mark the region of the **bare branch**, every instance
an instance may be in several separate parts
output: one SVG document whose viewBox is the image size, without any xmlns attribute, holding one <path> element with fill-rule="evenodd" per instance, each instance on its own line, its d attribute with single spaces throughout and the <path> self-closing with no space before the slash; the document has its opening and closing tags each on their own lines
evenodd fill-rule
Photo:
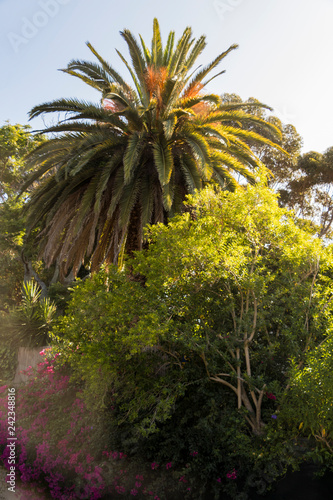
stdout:
<svg viewBox="0 0 333 500">
<path fill-rule="evenodd" d="M 248 342 L 251 342 L 255 334 L 257 321 L 257 300 L 253 292 L 254 300 L 254 312 L 253 325 L 251 334 L 248 340 Z"/>
<path fill-rule="evenodd" d="M 209 376 L 210 380 L 220 383 L 228 387 L 233 390 L 236 394 L 237 396 L 238 394 L 237 388 L 233 386 L 233 385 L 226 381 L 216 376 Z"/>
</svg>

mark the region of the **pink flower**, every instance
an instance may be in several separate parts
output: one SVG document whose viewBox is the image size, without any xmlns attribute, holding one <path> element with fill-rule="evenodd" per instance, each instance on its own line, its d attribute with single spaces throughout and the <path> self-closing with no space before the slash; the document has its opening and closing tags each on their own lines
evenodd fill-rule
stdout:
<svg viewBox="0 0 333 500">
<path fill-rule="evenodd" d="M 166 464 L 166 468 L 167 470 L 171 468 L 172 466 L 172 462 L 170 462 Z"/>
<path fill-rule="evenodd" d="M 217 482 L 221 483 L 221 478 L 219 478 L 218 477 Z"/>
<path fill-rule="evenodd" d="M 151 469 L 154 470 L 158 468 L 159 466 L 160 465 L 154 462 L 151 464 Z"/>
<path fill-rule="evenodd" d="M 131 495 L 135 496 L 139 493 L 138 492 L 137 490 L 133 488 L 130 492 Z"/>
<path fill-rule="evenodd" d="M 86 458 L 86 462 L 89 463 L 93 461 L 94 461 L 94 457 L 90 456 L 92 455 L 87 454 Z"/>
<path fill-rule="evenodd" d="M 267 398 L 272 400 L 276 400 L 276 397 L 273 393 L 269 392 L 271 393 L 266 392 L 266 394 Z"/>
<path fill-rule="evenodd" d="M 228 479 L 237 479 L 237 472 L 234 468 L 233 471 L 229 471 L 226 476 L 227 476 Z"/>
<path fill-rule="evenodd" d="M 194 456 L 198 455 L 198 452 L 196 451 L 194 451 L 189 454 L 194 457 Z"/>
<path fill-rule="evenodd" d="M 121 486 L 115 486 L 116 491 L 121 494 L 124 493 L 125 493 L 126 490 L 125 487 Z"/>
</svg>

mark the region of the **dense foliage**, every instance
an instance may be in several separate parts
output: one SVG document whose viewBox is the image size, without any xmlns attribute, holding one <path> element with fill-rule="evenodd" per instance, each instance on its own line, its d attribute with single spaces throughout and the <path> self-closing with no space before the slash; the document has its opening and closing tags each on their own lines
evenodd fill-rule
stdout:
<svg viewBox="0 0 333 500">
<path fill-rule="evenodd" d="M 10 380 L 15 372 L 17 361 L 17 351 L 19 346 L 36 345 L 45 335 L 45 327 L 43 334 L 41 326 L 47 323 L 47 312 L 42 310 L 42 305 L 36 297 L 40 294 L 36 285 L 28 282 L 33 276 L 38 278 L 36 271 L 42 270 L 42 265 L 36 261 L 36 248 L 33 244 L 33 236 L 24 246 L 24 238 L 26 230 L 26 220 L 24 211 L 25 198 L 16 199 L 22 184 L 32 172 L 27 166 L 24 157 L 32 150 L 43 142 L 43 137 L 36 137 L 31 134 L 29 126 L 15 125 L 6 122 L 0 129 L 0 277 L 0 381 Z M 35 299 L 33 306 L 33 297 L 30 293 L 30 308 L 28 303 L 30 287 L 34 287 Z M 22 283 L 25 279 L 26 283 L 22 289 Z"/>
<path fill-rule="evenodd" d="M 226 498 L 245 500 L 253 489 L 262 495 L 291 467 L 297 467 L 302 460 L 313 460 L 333 469 L 333 374 L 332 197 L 332 147 L 322 154 L 313 151 L 301 155 L 302 140 L 294 127 L 267 113 L 268 108 L 252 97 L 246 101 L 234 94 L 212 95 L 204 91 L 213 71 L 236 46 L 231 46 L 206 67 L 192 71 L 206 44 L 204 35 L 195 41 L 188 27 L 176 44 L 173 31 L 163 47 L 158 23 L 155 19 L 151 49 L 126 30 L 121 34 L 128 46 L 131 64 L 118 52 L 133 81 L 133 88 L 88 44 L 98 63 L 72 60 L 64 71 L 101 92 L 99 105 L 64 98 L 34 107 L 30 117 L 53 112 L 66 112 L 65 120 L 44 130 L 53 137 L 32 136 L 27 126 L 5 124 L 0 130 L 0 386 L 0 458 L 7 463 L 6 390 L 15 370 L 18 348 L 51 344 L 36 372 L 31 369 L 28 384 L 18 387 L 17 467 L 23 482 L 36 482 L 38 487 L 26 500 L 48 491 L 55 498 L 153 498 L 159 500 Z"/>
<path fill-rule="evenodd" d="M 77 285 L 67 311 L 53 330 L 53 338 L 64 364 L 73 370 L 73 380 L 84 381 L 83 394 L 89 408 L 108 412 L 112 429 L 109 439 L 131 455 L 167 459 L 171 454 L 178 467 L 186 469 L 189 450 L 199 454 L 187 471 L 198 493 L 207 494 L 213 484 L 236 496 L 254 486 L 262 492 L 296 459 L 292 449 L 292 431 L 281 416 L 286 405 L 292 362 L 301 367 L 308 352 L 324 341 L 331 330 L 330 275 L 332 263 L 331 250 L 324 247 L 319 239 L 297 226 L 287 210 L 279 208 L 275 195 L 262 185 L 230 193 L 205 190 L 188 200 L 188 212 L 173 219 L 167 226 L 160 224 L 149 229 L 149 249 L 138 253 L 129 264 L 131 273 L 110 268 Z M 137 272 L 142 280 L 133 279 Z M 237 471 L 231 479 L 233 468 Z"/>
<path fill-rule="evenodd" d="M 124 452 L 108 448 L 105 439 L 105 418 L 98 412 L 88 411 L 78 387 L 70 383 L 69 375 L 59 370 L 57 364 L 58 353 L 52 356 L 48 350 L 39 352 L 43 357 L 35 372 L 30 369 L 26 373 L 29 377 L 27 384 L 14 391 L 16 398 L 15 412 L 17 419 L 15 448 L 16 466 L 16 477 L 20 477 L 20 481 L 16 485 L 16 492 L 20 494 L 21 500 L 44 500 L 48 498 L 63 500 L 113 498 L 120 496 L 124 497 L 153 498 L 157 500 L 164 498 L 165 489 L 176 499 L 185 498 L 191 489 L 173 471 L 170 464 L 160 463 L 141 463 L 130 460 Z M 0 457 L 6 465 L 10 454 L 8 446 L 7 405 L 8 400 L 13 397 L 13 387 L 5 385 L 0 387 Z"/>
<path fill-rule="evenodd" d="M 0 309 L 5 310 L 19 301 L 21 286 L 25 271 L 21 257 L 26 224 L 23 212 L 24 200 L 16 198 L 23 183 L 31 173 L 24 160 L 25 156 L 42 142 L 43 138 L 34 137 L 30 132 L 29 126 L 6 124 L 0 128 L 0 266 L 1 272 L 0 295 Z M 27 251 L 31 257 L 31 248 Z"/>
<path fill-rule="evenodd" d="M 313 225 L 317 227 L 317 232 L 320 237 L 327 237 L 330 241 L 332 237 L 333 209 L 332 198 L 333 162 L 333 148 L 331 147 L 322 154 L 312 151 L 299 156 L 295 165 L 293 175 L 286 177 L 283 190 L 281 188 L 281 197 L 282 203 L 290 208 L 294 209 L 298 216 L 311 221 Z"/>
<path fill-rule="evenodd" d="M 47 345 L 50 339 L 48 335 L 52 321 L 54 320 L 56 313 L 56 305 L 48 298 L 42 298 L 40 290 L 36 282 L 29 281 L 23 284 L 22 291 L 22 296 L 20 304 L 12 307 L 2 316 L 0 326 L 0 383 L 5 382 L 13 378 L 17 367 L 17 356 L 20 347 L 25 347 L 32 348 Z"/>
<path fill-rule="evenodd" d="M 323 445 L 324 454 L 315 453 L 314 456 L 327 467 L 332 467 L 333 451 L 333 382 L 332 378 L 333 370 L 333 346 L 332 331 L 329 331 L 327 337 L 314 349 L 309 352 L 305 359 L 304 367 L 302 370 L 294 361 L 290 377 L 290 389 L 286 395 L 281 416 L 288 425 L 293 426 L 295 433 L 314 437 L 316 441 Z"/>
</svg>

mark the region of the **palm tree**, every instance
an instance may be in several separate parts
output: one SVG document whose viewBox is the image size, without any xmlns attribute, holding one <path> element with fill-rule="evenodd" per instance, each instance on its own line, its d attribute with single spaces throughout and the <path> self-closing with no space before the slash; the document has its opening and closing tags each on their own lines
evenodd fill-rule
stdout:
<svg viewBox="0 0 333 500">
<path fill-rule="evenodd" d="M 61 99 L 39 105 L 31 110 L 30 119 L 48 113 L 65 113 L 65 118 L 56 125 L 44 129 L 44 133 L 53 133 L 53 137 L 36 149 L 28 158 L 28 165 L 38 166 L 37 171 L 24 186 L 23 190 L 38 180 L 28 203 L 30 230 L 38 228 L 41 238 L 42 254 L 47 265 L 57 262 L 64 277 L 71 268 L 75 275 L 82 262 L 90 260 L 92 270 L 97 269 L 104 262 L 116 262 L 122 251 L 131 252 L 142 247 L 143 227 L 148 223 L 166 222 L 173 214 L 181 210 L 185 195 L 213 181 L 226 189 L 234 190 L 238 185 L 234 173 L 253 184 L 262 165 L 247 143 L 264 143 L 278 148 L 275 142 L 282 137 L 279 129 L 261 118 L 245 112 L 243 108 L 253 105 L 267 107 L 260 103 L 222 103 L 220 96 L 204 92 L 205 85 L 224 71 L 211 76 L 211 72 L 238 45 L 233 45 L 219 55 L 207 66 L 193 69 L 197 59 L 206 46 L 205 35 L 196 40 L 192 36 L 191 28 L 187 28 L 175 45 L 175 33 L 171 31 L 163 48 L 158 21 L 154 19 L 152 45 L 149 51 L 140 35 L 141 46 L 128 29 L 120 33 L 128 45 L 131 64 L 117 51 L 133 80 L 133 86 L 129 85 L 118 72 L 103 59 L 91 44 L 87 44 L 99 63 L 74 60 L 63 71 L 80 79 L 102 93 L 99 105 L 76 99 Z M 249 123 L 259 125 L 265 136 L 249 130 Z"/>
</svg>

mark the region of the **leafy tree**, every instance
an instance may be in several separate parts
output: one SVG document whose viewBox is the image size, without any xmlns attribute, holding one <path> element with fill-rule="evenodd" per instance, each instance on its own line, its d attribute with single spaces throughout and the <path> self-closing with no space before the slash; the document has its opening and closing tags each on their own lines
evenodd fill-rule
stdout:
<svg viewBox="0 0 333 500">
<path fill-rule="evenodd" d="M 24 157 L 43 141 L 43 137 L 34 137 L 30 132 L 31 127 L 26 125 L 22 126 L 21 124 L 12 125 L 8 122 L 0 128 L 0 202 L 3 202 L 9 198 L 12 198 L 18 194 L 23 183 L 27 178 L 31 172 L 24 161 Z"/>
<path fill-rule="evenodd" d="M 39 179 L 40 183 L 31 196 L 29 228 L 38 228 L 42 237 L 43 256 L 47 265 L 57 262 L 64 277 L 72 268 L 74 276 L 82 263 L 91 260 L 91 266 L 94 271 L 104 262 L 116 263 L 121 251 L 131 252 L 142 247 L 144 226 L 148 223 L 166 222 L 173 214 L 181 210 L 184 197 L 212 181 L 232 191 L 237 185 L 234 172 L 253 184 L 264 166 L 250 148 L 249 144 L 264 144 L 282 149 L 274 142 L 282 137 L 278 127 L 244 110 L 266 106 L 258 102 L 246 103 L 223 103 L 219 96 L 206 93 L 203 88 L 214 78 L 224 72 L 211 76 L 212 72 L 237 45 L 231 46 L 203 68 L 194 69 L 197 59 L 206 46 L 205 36 L 193 39 L 191 28 L 187 28 L 176 44 L 174 31 L 169 33 L 167 44 L 163 46 L 158 22 L 155 18 L 151 50 L 140 37 L 141 46 L 130 31 L 124 30 L 121 34 L 128 46 L 131 64 L 117 51 L 132 78 L 134 87 L 130 86 L 117 71 L 104 60 L 92 45 L 87 44 L 99 63 L 72 60 L 64 72 L 78 78 L 102 93 L 99 105 L 75 99 L 62 99 L 36 106 L 30 113 L 31 118 L 48 113 L 65 113 L 65 119 L 44 130 L 57 135 L 31 153 L 28 165 L 39 169 L 24 186 L 29 187 L 34 180 Z M 246 124 L 256 125 L 256 132 L 249 129 Z"/>
<path fill-rule="evenodd" d="M 282 123 L 280 119 L 273 115 L 268 115 L 267 110 L 261 107 L 249 107 L 245 108 L 246 112 L 254 115 L 264 120 L 273 124 L 281 130 L 281 136 L 280 145 L 283 147 L 283 151 L 266 146 L 268 145 L 255 143 L 251 144 L 251 148 L 273 175 L 269 179 L 269 186 L 281 195 L 281 190 L 283 190 L 290 181 L 297 178 L 297 162 L 301 153 L 302 143 L 302 139 L 293 125 Z M 245 104 L 239 96 L 235 94 L 226 94 L 222 94 L 222 101 L 226 103 L 233 102 L 237 102 L 241 104 Z M 247 125 L 249 129 L 259 133 L 256 123 Z M 260 102 L 256 99 L 250 98 L 246 101 L 253 105 Z M 261 134 L 265 135 L 264 130 Z"/>
<path fill-rule="evenodd" d="M 112 266 L 77 284 L 65 314 L 52 330 L 52 336 L 63 363 L 71 367 L 73 380 L 84 385 L 84 397 L 90 407 L 108 413 L 111 429 L 109 437 L 113 448 L 172 463 L 191 477 L 195 491 L 213 498 L 218 492 L 218 478 L 232 497 L 237 498 L 237 486 L 224 479 L 230 471 L 237 470 L 238 493 L 254 486 L 262 492 L 296 459 L 292 443 L 295 433 L 284 416 L 286 393 L 295 394 L 293 379 L 288 378 L 293 361 L 300 368 L 306 363 L 307 353 L 318 346 L 332 328 L 331 280 L 332 252 L 313 234 L 296 226 L 291 213 L 279 207 L 276 195 L 263 186 L 249 187 L 231 193 L 205 189 L 187 200 L 188 212 L 173 218 L 167 225 L 159 224 L 148 228 L 149 248 L 135 254 L 128 264 L 132 271 L 128 277 L 127 269 L 121 272 Z M 132 272 L 145 276 L 144 286 L 132 279 Z M 198 457 L 189 464 L 190 452 L 199 451 Z"/>
<path fill-rule="evenodd" d="M 251 144 L 251 148 L 273 175 L 269 180 L 270 187 L 279 194 L 280 205 L 294 210 L 296 219 L 302 224 L 306 224 L 310 227 L 321 237 L 331 238 L 331 230 L 333 219 L 332 186 L 333 174 L 333 148 L 328 148 L 323 154 L 313 151 L 301 155 L 302 139 L 292 124 L 284 124 L 274 115 L 269 116 L 263 107 L 245 109 L 247 112 L 272 123 L 281 129 L 282 137 L 280 144 L 283 148 L 284 152 L 280 150 L 271 148 L 264 144 Z M 233 102 L 244 103 L 237 94 L 222 94 L 222 101 L 226 103 Z M 256 123 L 247 125 L 250 130 L 258 132 Z M 253 98 L 249 98 L 247 102 L 252 103 L 259 102 Z"/>
<path fill-rule="evenodd" d="M 280 208 L 273 193 L 261 186 L 238 191 L 233 194 L 223 193 L 216 195 L 210 190 L 206 190 L 189 199 L 192 215 L 188 213 L 169 222 L 168 227 L 161 224 L 150 229 L 151 244 L 147 251 L 138 253 L 132 264 L 134 271 L 145 275 L 145 287 L 120 273 L 100 274 L 78 287 L 67 312 L 54 332 L 65 354 L 84 378 L 94 380 L 95 369 L 87 368 L 98 365 L 105 372 L 106 390 L 110 382 L 119 405 L 121 417 L 133 421 L 141 432 L 150 434 L 159 422 L 170 416 L 177 398 L 184 394 L 187 384 L 209 381 L 233 396 L 232 405 L 243 414 L 254 434 L 261 435 L 274 412 L 271 402 L 279 398 L 288 383 L 287 376 L 291 355 L 298 362 L 302 361 L 306 352 L 320 342 L 330 324 L 330 303 L 323 309 L 323 302 L 331 292 L 331 285 L 318 274 L 331 267 L 331 252 L 322 247 L 321 241 L 295 225 L 289 212 Z M 154 373 L 162 373 L 162 377 L 152 377 Z"/>
<path fill-rule="evenodd" d="M 1 309 L 6 309 L 10 303 L 12 305 L 19 300 L 21 286 L 24 276 L 24 270 L 21 258 L 21 253 L 23 244 L 24 228 L 24 220 L 22 214 L 22 209 L 23 203 L 12 200 L 8 200 L 0 203 L 0 225 L 1 229 L 0 240 L 0 269 L 1 274 L 0 295 Z"/>
<path fill-rule="evenodd" d="M 293 177 L 290 178 L 281 192 L 281 201 L 286 206 L 294 209 L 297 216 L 311 221 L 320 237 L 331 237 L 332 233 L 333 213 L 332 189 L 333 175 L 333 147 L 328 149 L 322 154 L 317 152 L 311 151 L 300 156 L 295 167 Z"/>
<path fill-rule="evenodd" d="M 25 232 L 25 217 L 23 213 L 25 201 L 16 199 L 22 184 L 31 173 L 25 162 L 24 157 L 43 141 L 43 137 L 34 137 L 30 132 L 30 126 L 14 125 L 7 123 L 0 128 L 0 254 L 1 283 L 0 288 L 1 308 L 5 309 L 19 300 L 21 287 L 24 276 L 28 279 L 32 275 L 31 250 L 29 259 L 24 259 L 27 267 L 31 268 L 29 272 L 24 267 L 22 260 L 23 240 Z"/>
<path fill-rule="evenodd" d="M 282 405 L 281 414 L 281 418 L 293 427 L 296 435 L 302 434 L 308 436 L 313 436 L 322 447 L 321 454 L 318 455 L 321 460 L 325 459 L 327 465 L 332 465 L 333 455 L 333 410 L 332 406 L 333 396 L 333 381 L 332 377 L 333 371 L 333 344 L 332 331 L 330 330 L 324 341 L 314 349 L 307 353 L 304 365 L 301 366 L 294 362 L 290 374 L 290 388 L 286 395 Z M 324 449 L 324 457 L 321 455 Z"/>
<path fill-rule="evenodd" d="M 263 417 L 263 402 L 270 393 L 278 394 L 286 383 L 286 374 L 291 353 L 298 361 L 315 342 L 313 337 L 322 338 L 329 318 L 323 323 L 320 312 L 321 303 L 315 291 L 319 285 L 318 272 L 331 265 L 330 251 L 326 255 L 319 240 L 312 238 L 310 234 L 297 228 L 288 213 L 278 207 L 275 197 L 268 191 L 248 188 L 246 191 L 214 198 L 208 190 L 192 200 L 194 212 L 197 216 L 196 224 L 185 218 L 169 227 L 152 229 L 153 244 L 146 257 L 142 254 L 142 265 L 138 267 L 151 287 L 154 282 L 156 295 L 164 289 L 175 315 L 180 322 L 179 329 L 183 340 L 188 342 L 188 352 L 197 359 L 201 359 L 210 380 L 230 389 L 236 396 L 238 409 L 245 409 L 245 417 L 254 433 L 260 433 L 268 415 Z M 158 272 L 157 265 L 164 267 Z M 311 319 L 317 313 L 315 321 Z"/>
</svg>

